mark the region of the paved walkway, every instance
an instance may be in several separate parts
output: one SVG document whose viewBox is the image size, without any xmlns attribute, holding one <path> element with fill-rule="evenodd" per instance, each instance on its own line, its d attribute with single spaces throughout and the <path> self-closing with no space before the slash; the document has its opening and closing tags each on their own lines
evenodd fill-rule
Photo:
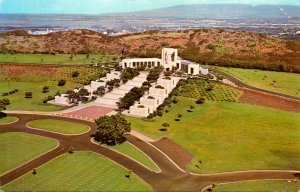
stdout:
<svg viewBox="0 0 300 192">
<path fill-rule="evenodd" d="M 24 114 L 11 114 L 19 119 L 19 121 L 15 123 L 7 125 L 0 125 L 0 133 L 11 132 L 22 132 L 52 138 L 58 140 L 60 143 L 59 147 L 27 163 L 0 176 L 0 178 L 2 185 L 6 184 L 29 172 L 56 157 L 64 153 L 66 153 L 71 146 L 76 150 L 81 150 L 92 151 L 102 155 L 116 162 L 129 170 L 131 170 L 142 179 L 150 185 L 157 191 L 199 191 L 210 185 L 214 184 L 231 182 L 248 180 L 267 179 L 283 179 L 285 180 L 300 179 L 295 176 L 296 173 L 300 173 L 299 171 L 259 171 L 237 172 L 214 174 L 208 174 L 198 175 L 189 173 L 181 168 L 165 154 L 151 144 L 143 140 L 132 135 L 127 135 L 127 140 L 145 153 L 158 165 L 161 170 L 161 173 L 156 173 L 148 169 L 140 164 L 121 154 L 107 148 L 94 144 L 90 142 L 91 136 L 96 130 L 95 124 L 92 122 L 55 116 L 46 116 L 50 119 L 57 119 L 84 124 L 89 126 L 92 128 L 90 132 L 79 135 L 75 135 L 71 136 L 39 130 L 30 129 L 25 126 L 30 121 L 38 119 L 45 118 L 45 116 Z"/>
</svg>

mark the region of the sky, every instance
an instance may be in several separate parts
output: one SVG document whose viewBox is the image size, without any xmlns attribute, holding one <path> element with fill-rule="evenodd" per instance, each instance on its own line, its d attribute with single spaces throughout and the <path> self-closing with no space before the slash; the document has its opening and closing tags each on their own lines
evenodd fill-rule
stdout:
<svg viewBox="0 0 300 192">
<path fill-rule="evenodd" d="M 38 14 L 99 14 L 121 12 L 126 12 L 153 9 L 177 5 L 188 4 L 202 4 L 221 3 L 239 3 L 257 5 L 261 4 L 290 5 L 300 5 L 300 0 L 0 0 L 0 13 L 29 13 Z"/>
</svg>

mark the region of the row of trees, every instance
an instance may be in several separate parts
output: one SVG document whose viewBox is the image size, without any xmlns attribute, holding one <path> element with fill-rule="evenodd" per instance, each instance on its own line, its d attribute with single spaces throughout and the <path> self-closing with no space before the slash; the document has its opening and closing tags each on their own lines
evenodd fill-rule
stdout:
<svg viewBox="0 0 300 192">
<path fill-rule="evenodd" d="M 127 81 L 132 79 L 140 74 L 139 70 L 134 68 L 127 68 L 123 70 L 121 74 L 121 79 L 123 83 L 126 83 Z"/>
<path fill-rule="evenodd" d="M 147 77 L 147 81 L 149 81 L 151 83 L 156 82 L 163 70 L 163 69 L 162 65 L 161 67 L 156 67 L 150 70 L 150 71 Z"/>
<path fill-rule="evenodd" d="M 136 87 L 132 88 L 128 93 L 127 92 L 123 98 L 120 98 L 119 102 L 117 104 L 120 111 L 127 110 L 131 107 L 130 106 L 134 105 L 135 101 L 139 100 L 144 94 L 147 89 L 148 91 L 148 88 L 143 86 L 140 88 Z"/>
</svg>

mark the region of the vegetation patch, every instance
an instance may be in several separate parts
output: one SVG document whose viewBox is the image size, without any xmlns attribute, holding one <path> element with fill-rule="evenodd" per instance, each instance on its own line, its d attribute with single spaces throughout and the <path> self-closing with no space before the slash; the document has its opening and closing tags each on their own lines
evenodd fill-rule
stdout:
<svg viewBox="0 0 300 192">
<path fill-rule="evenodd" d="M 123 168 L 111 161 L 97 154 L 90 152 L 75 152 L 72 154 L 65 154 L 42 166 L 37 168 L 35 174 L 29 173 L 1 188 L 5 191 L 79 191 L 151 191 L 151 188 L 143 181 L 131 172 L 129 178 L 125 175 L 129 175 L 129 171 Z"/>
<path fill-rule="evenodd" d="M 0 134 L 0 157 L 1 155 L 0 164 L 1 164 L 0 169 L 0 174 L 2 174 L 40 155 L 54 148 L 58 143 L 56 140 L 48 138 L 30 134 L 22 133 L 10 132 L 12 133 L 4 133 Z"/>
<path fill-rule="evenodd" d="M 203 99 L 209 101 L 220 101 L 233 102 L 237 102 L 238 99 L 240 95 L 240 92 L 235 90 L 232 88 L 224 85 L 218 82 L 208 81 L 209 80 L 195 79 L 189 79 L 181 82 L 180 92 L 180 96 L 181 96 L 198 99 L 198 103 L 200 103 L 200 100 Z"/>
<path fill-rule="evenodd" d="M 64 134 L 78 134 L 83 133 L 89 130 L 90 127 L 85 125 L 80 124 L 71 122 L 58 120 L 48 119 L 42 119 L 38 120 L 35 120 L 28 123 L 28 126 L 33 128 L 56 132 Z"/>
</svg>

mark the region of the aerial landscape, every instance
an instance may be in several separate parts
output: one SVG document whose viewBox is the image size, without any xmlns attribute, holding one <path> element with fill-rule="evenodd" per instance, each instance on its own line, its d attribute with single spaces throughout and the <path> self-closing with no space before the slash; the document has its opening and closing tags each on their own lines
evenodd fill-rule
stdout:
<svg viewBox="0 0 300 192">
<path fill-rule="evenodd" d="M 0 0 L 0 192 L 21 191 L 113 191 L 165 191 L 238 192 L 300 192 L 300 2 L 296 0 L 217 0 L 213 2 L 205 0 L 63 0 Z"/>
</svg>

